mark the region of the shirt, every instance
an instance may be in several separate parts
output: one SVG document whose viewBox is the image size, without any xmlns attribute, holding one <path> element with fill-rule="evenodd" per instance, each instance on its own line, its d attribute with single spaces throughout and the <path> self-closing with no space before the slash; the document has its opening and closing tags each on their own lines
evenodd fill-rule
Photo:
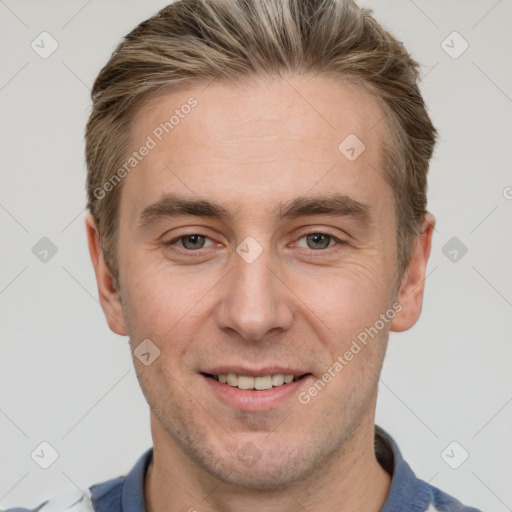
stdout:
<svg viewBox="0 0 512 512">
<path fill-rule="evenodd" d="M 379 426 L 375 426 L 375 453 L 380 464 L 392 477 L 390 491 L 380 512 L 482 512 L 475 508 L 469 507 L 417 477 L 403 458 L 394 439 Z M 141 455 L 129 474 L 90 486 L 88 496 L 80 493 L 43 502 L 33 510 L 25 508 L 12 508 L 1 512 L 146 512 L 144 497 L 144 483 L 146 471 L 153 457 L 153 446 Z"/>
</svg>

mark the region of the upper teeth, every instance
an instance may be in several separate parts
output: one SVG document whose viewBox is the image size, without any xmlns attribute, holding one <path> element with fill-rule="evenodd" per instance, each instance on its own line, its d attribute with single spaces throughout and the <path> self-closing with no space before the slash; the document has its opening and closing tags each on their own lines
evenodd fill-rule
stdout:
<svg viewBox="0 0 512 512">
<path fill-rule="evenodd" d="M 290 375 L 278 374 L 255 377 L 233 374 L 232 372 L 227 374 L 222 374 L 213 377 L 219 381 L 219 382 L 227 384 L 233 387 L 237 387 L 244 390 L 263 390 L 289 383 L 293 381 L 294 377 L 291 373 Z"/>
</svg>

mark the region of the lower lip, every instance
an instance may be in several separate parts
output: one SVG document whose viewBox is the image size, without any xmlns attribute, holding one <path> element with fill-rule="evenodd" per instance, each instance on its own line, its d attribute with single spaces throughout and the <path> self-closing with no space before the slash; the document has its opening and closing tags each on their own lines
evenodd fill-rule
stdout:
<svg viewBox="0 0 512 512">
<path fill-rule="evenodd" d="M 274 409 L 282 405 L 285 401 L 298 394 L 300 388 L 309 383 L 313 376 L 309 374 L 296 381 L 278 386 L 265 390 L 244 390 L 221 383 L 214 379 L 201 374 L 202 377 L 207 383 L 215 394 L 224 402 L 233 408 L 250 411 L 260 411 Z"/>
</svg>

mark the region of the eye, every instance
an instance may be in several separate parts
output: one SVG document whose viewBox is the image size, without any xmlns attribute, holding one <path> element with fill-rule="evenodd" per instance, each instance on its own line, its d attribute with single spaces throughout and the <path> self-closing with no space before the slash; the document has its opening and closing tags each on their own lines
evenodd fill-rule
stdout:
<svg viewBox="0 0 512 512">
<path fill-rule="evenodd" d="M 316 232 L 318 233 L 312 233 L 302 236 L 299 240 L 306 239 L 306 248 L 317 250 L 325 249 L 338 244 L 343 244 L 344 242 L 336 237 L 333 236 L 326 233 Z M 296 244 L 299 246 L 304 247 L 304 245 Z M 334 241 L 334 244 L 330 243 Z"/>
<path fill-rule="evenodd" d="M 334 236 L 326 233 L 316 232 L 304 235 L 298 239 L 297 246 L 314 250 L 320 250 L 327 249 L 333 246 L 333 245 L 344 244 L 345 242 Z M 166 246 L 177 246 L 176 249 L 184 249 L 190 252 L 195 251 L 214 245 L 212 240 L 205 235 L 197 233 L 192 233 L 190 234 L 183 235 L 165 243 Z M 305 245 L 299 242 L 305 239 Z"/>
<path fill-rule="evenodd" d="M 193 251 L 198 250 L 204 248 L 207 240 L 211 241 L 207 236 L 195 233 L 191 234 L 183 235 L 168 242 L 164 245 L 170 246 L 174 245 L 178 242 L 181 242 L 181 248 Z"/>
</svg>

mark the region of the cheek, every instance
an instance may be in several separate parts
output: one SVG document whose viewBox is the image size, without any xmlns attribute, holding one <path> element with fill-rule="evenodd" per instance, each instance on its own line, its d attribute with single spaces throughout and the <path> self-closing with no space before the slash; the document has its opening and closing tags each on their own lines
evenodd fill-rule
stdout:
<svg viewBox="0 0 512 512">
<path fill-rule="evenodd" d="M 180 339 L 184 345 L 187 338 L 189 344 L 200 324 L 200 318 L 204 313 L 204 309 L 208 303 L 208 293 L 212 293 L 215 286 L 222 286 L 218 276 L 204 271 L 199 277 L 190 265 L 186 270 L 174 268 L 164 262 L 153 265 L 140 263 L 133 265 L 128 282 L 125 283 L 123 303 L 128 311 L 133 329 L 132 335 L 134 340 L 148 338 L 154 340 L 160 347 L 171 338 L 176 350 L 180 350 Z"/>
<path fill-rule="evenodd" d="M 385 267 L 376 254 L 367 254 L 363 257 L 354 257 L 349 260 L 344 261 L 342 268 L 323 269 L 313 274 L 295 276 L 294 290 L 297 295 L 311 311 L 338 335 L 346 339 L 346 335 L 373 323 L 388 308 L 391 295 L 391 281 L 390 270 Z"/>
<path fill-rule="evenodd" d="M 178 286 L 171 286 L 168 277 L 165 272 L 153 269 L 148 273 L 132 274 L 130 282 L 126 288 L 129 298 L 128 302 L 131 314 L 135 325 L 140 327 L 144 326 L 146 328 L 152 325 L 152 329 L 157 331 L 161 328 L 160 323 L 170 324 L 170 327 L 175 316 L 179 316 L 184 305 L 183 300 L 179 300 L 180 294 L 183 295 Z"/>
</svg>

